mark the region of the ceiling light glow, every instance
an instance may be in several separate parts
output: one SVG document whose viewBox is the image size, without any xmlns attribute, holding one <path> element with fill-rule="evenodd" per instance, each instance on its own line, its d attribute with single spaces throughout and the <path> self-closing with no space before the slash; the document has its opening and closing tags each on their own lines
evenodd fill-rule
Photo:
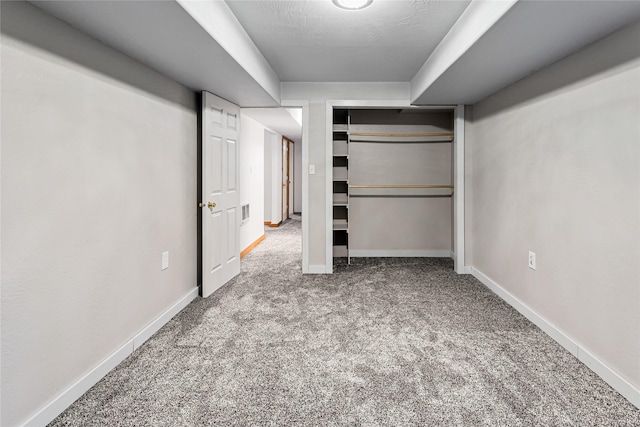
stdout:
<svg viewBox="0 0 640 427">
<path fill-rule="evenodd" d="M 335 5 L 340 8 L 348 10 L 360 10 L 366 8 L 372 4 L 373 0 L 332 0 Z"/>
</svg>

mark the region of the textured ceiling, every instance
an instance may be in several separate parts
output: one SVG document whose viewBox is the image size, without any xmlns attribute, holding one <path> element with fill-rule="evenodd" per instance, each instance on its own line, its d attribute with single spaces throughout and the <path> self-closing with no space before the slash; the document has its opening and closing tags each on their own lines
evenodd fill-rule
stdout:
<svg viewBox="0 0 640 427">
<path fill-rule="evenodd" d="M 230 8 L 282 81 L 342 81 L 409 81 L 417 72 L 469 3 L 469 1 L 441 0 L 375 0 L 369 8 L 359 11 L 347 11 L 339 9 L 329 0 L 225 0 Z"/>
</svg>

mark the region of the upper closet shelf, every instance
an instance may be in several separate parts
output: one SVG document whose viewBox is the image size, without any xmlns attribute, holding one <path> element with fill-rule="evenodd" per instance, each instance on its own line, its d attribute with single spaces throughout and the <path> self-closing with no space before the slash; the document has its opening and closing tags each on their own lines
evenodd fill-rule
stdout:
<svg viewBox="0 0 640 427">
<path fill-rule="evenodd" d="M 346 124 L 334 124 L 333 127 L 333 131 L 336 132 L 347 132 L 348 130 L 348 125 Z"/>
<path fill-rule="evenodd" d="M 443 126 L 408 124 L 407 125 L 387 124 L 351 124 L 349 128 L 349 136 L 351 141 L 360 142 L 447 142 L 453 141 L 454 134 L 451 129 Z"/>
<path fill-rule="evenodd" d="M 351 132 L 350 137 L 351 141 L 356 142 L 435 142 L 453 142 L 453 133 L 417 133 L 413 134 L 385 133 L 375 133 L 355 132 Z"/>
</svg>

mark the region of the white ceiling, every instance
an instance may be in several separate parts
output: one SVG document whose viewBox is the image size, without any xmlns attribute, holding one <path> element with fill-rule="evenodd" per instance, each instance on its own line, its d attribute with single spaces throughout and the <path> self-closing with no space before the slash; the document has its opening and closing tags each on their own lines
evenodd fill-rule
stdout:
<svg viewBox="0 0 640 427">
<path fill-rule="evenodd" d="M 471 1 L 421 0 L 375 0 L 370 7 L 359 11 L 348 11 L 337 8 L 331 1 L 307 0 L 225 0 L 229 7 L 282 81 L 312 82 L 399 81 L 409 81 L 415 74 Z"/>
</svg>

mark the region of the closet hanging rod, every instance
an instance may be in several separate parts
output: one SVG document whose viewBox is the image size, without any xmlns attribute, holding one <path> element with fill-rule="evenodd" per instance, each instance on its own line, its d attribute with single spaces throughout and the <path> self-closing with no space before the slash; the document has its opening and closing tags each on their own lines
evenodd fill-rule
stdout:
<svg viewBox="0 0 640 427">
<path fill-rule="evenodd" d="M 349 185 L 349 188 L 405 188 L 412 189 L 423 188 L 434 189 L 443 188 L 452 189 L 455 187 L 452 185 Z"/>
<path fill-rule="evenodd" d="M 350 132 L 350 135 L 355 136 L 367 136 L 374 137 L 372 136 L 385 137 L 452 137 L 455 135 L 452 133 L 372 133 L 354 132 Z"/>
</svg>

